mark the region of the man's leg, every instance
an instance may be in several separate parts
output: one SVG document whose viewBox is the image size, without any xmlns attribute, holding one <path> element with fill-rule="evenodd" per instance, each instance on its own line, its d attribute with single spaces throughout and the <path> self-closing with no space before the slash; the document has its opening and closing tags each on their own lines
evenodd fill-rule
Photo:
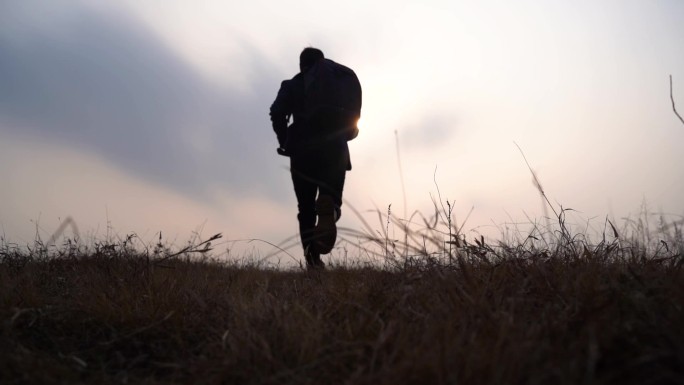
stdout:
<svg viewBox="0 0 684 385">
<path fill-rule="evenodd" d="M 306 263 L 309 268 L 316 267 L 320 262 L 320 256 L 313 246 L 312 247 L 316 220 L 316 196 L 318 187 L 311 175 L 313 170 L 311 166 L 316 164 L 306 158 L 293 156 L 291 159 L 291 174 L 296 197 L 298 204 L 298 215 L 297 215 L 302 246 L 305 252 Z"/>
<path fill-rule="evenodd" d="M 343 193 L 346 175 L 346 169 L 342 168 L 335 164 L 333 167 L 329 167 L 322 176 L 323 183 L 321 185 L 319 194 L 326 194 L 331 196 L 335 205 L 336 213 L 336 220 L 338 220 L 341 215 L 341 210 Z"/>
<path fill-rule="evenodd" d="M 320 253 L 325 254 L 329 253 L 334 246 L 336 240 L 337 232 L 335 223 L 339 218 L 341 214 L 342 196 L 346 172 L 346 164 L 334 153 L 329 153 L 322 157 L 322 161 L 317 169 L 317 175 L 320 182 L 318 198 L 316 202 L 316 206 L 318 217 L 318 221 L 315 232 L 317 249 Z"/>
</svg>

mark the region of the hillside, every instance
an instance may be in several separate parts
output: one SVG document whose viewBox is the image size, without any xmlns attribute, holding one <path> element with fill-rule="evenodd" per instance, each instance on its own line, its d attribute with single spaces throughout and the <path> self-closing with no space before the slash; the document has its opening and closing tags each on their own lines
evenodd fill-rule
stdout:
<svg viewBox="0 0 684 385">
<path fill-rule="evenodd" d="M 539 384 L 683 384 L 684 372 L 684 279 L 682 245 L 671 244 L 652 249 L 616 239 L 593 246 L 571 239 L 545 249 L 532 243 L 493 246 L 479 242 L 454 245 L 452 258 L 445 260 L 427 255 L 402 259 L 398 264 L 371 267 L 358 263 L 317 272 L 267 268 L 246 264 L 226 263 L 188 253 L 162 257 L 119 244 L 99 245 L 94 249 L 83 249 L 69 243 L 57 250 L 22 251 L 6 244 L 0 253 L 0 384 L 178 383 L 237 384 Z"/>
</svg>

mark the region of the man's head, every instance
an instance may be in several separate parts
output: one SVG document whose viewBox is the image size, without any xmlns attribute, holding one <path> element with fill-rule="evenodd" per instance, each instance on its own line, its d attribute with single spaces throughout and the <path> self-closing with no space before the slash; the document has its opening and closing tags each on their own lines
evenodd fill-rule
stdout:
<svg viewBox="0 0 684 385">
<path fill-rule="evenodd" d="M 322 51 L 316 48 L 311 47 L 307 47 L 302 51 L 300 55 L 299 66 L 301 72 L 305 72 L 315 64 L 319 60 L 324 58 L 324 55 Z"/>
</svg>

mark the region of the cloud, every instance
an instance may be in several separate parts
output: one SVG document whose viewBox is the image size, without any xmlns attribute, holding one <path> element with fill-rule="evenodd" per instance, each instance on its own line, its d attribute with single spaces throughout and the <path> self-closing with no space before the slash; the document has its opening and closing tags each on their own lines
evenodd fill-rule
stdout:
<svg viewBox="0 0 684 385">
<path fill-rule="evenodd" d="M 278 242 L 296 232 L 295 205 L 283 205 L 263 196 L 237 196 L 224 188 L 215 188 L 210 193 L 213 199 L 197 200 L 160 185 L 150 183 L 113 166 L 99 157 L 60 146 L 8 137 L 0 141 L 0 164 L 11 165 L 0 169 L 0 236 L 22 245 L 31 244 L 37 233 L 46 241 L 67 217 L 72 217 L 85 243 L 136 233 L 144 243 L 155 242 L 159 232 L 163 233 L 165 241 L 180 246 L 193 237 L 193 231 L 201 231 L 204 237 L 220 232 L 225 235 L 224 241 L 257 238 Z M 251 247 L 243 242 L 230 242 L 233 253 Z M 64 235 L 73 236 L 70 228 Z"/>
<path fill-rule="evenodd" d="M 435 150 L 443 146 L 447 145 L 456 133 L 458 122 L 456 118 L 452 115 L 437 112 L 432 114 L 427 114 L 421 121 L 411 124 L 405 125 L 405 131 L 400 133 L 402 136 L 402 142 L 407 149 L 414 150 L 420 149 L 427 150 Z"/>
<path fill-rule="evenodd" d="M 275 143 L 267 113 L 280 81 L 274 68 L 256 49 L 248 49 L 244 60 L 251 62 L 249 77 L 250 90 L 228 88 L 213 83 L 178 56 L 150 31 L 128 15 L 81 7 L 61 12 L 59 18 L 45 18 L 36 5 L 12 3 L 3 5 L 0 34 L 0 134 L 27 135 L 82 150 L 95 152 L 126 172 L 196 198 L 209 198 L 209 187 L 217 185 L 239 195 L 249 195 L 257 191 L 278 200 L 281 183 L 272 183 L 283 170 L 276 166 Z"/>
</svg>

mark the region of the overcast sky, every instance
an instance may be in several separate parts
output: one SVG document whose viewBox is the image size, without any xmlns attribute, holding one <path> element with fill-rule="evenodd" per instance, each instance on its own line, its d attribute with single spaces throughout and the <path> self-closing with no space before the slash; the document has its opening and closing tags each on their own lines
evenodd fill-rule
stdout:
<svg viewBox="0 0 684 385">
<path fill-rule="evenodd" d="M 665 213 L 671 221 L 684 216 L 684 127 L 671 110 L 668 74 L 672 74 L 680 112 L 684 110 L 684 3 L 676 0 L 642 1 L 357 1 L 187 1 L 53 1 L 11 0 L 0 3 L 0 224 L 4 239 L 21 244 L 32 242 L 37 230 L 45 239 L 70 215 L 84 235 L 96 238 L 133 232 L 150 241 L 161 230 L 167 240 L 182 243 L 198 230 L 206 236 L 221 231 L 228 240 L 259 238 L 276 244 L 296 233 L 296 204 L 285 158 L 279 156 L 267 113 L 281 81 L 296 74 L 300 49 L 312 44 L 357 72 L 365 92 L 360 135 L 351 145 L 353 171 L 348 174 L 345 197 L 379 231 L 383 226 L 370 211 L 391 209 L 398 216 L 418 210 L 430 215 L 436 180 L 443 199 L 455 202 L 454 214 L 460 223 L 473 208 L 464 230 L 468 234 L 482 233 L 495 237 L 507 223 L 526 222 L 544 215 L 540 198 L 516 143 L 521 147 L 554 205 L 576 209 L 571 218 L 580 227 L 588 223 L 600 229 L 606 216 L 617 221 L 639 213 L 644 202 L 653 214 Z M 268 253 L 266 243 L 241 243 L 235 249 Z M 346 209 L 341 225 L 360 229 L 360 220 Z M 407 203 L 404 207 L 396 143 L 398 139 Z"/>
</svg>

